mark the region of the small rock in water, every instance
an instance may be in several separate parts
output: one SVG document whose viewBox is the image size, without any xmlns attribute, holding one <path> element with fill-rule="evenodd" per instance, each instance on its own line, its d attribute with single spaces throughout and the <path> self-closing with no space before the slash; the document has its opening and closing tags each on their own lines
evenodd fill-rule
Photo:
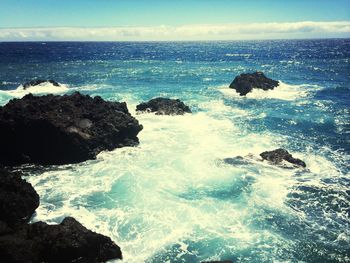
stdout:
<svg viewBox="0 0 350 263">
<path fill-rule="evenodd" d="M 49 83 L 50 83 L 54 86 L 59 86 L 61 85 L 57 82 L 53 80 L 35 79 L 37 80 L 32 80 L 28 82 L 22 84 L 22 85 L 24 89 L 28 89 L 30 87 L 39 85 L 46 82 Z"/>
<path fill-rule="evenodd" d="M 276 165 L 280 164 L 283 160 L 288 162 L 297 166 L 304 167 L 305 169 L 306 165 L 305 162 L 297 158 L 294 158 L 287 150 L 280 148 L 272 151 L 266 151 L 260 154 L 260 155 L 263 159 L 268 161 Z"/>
<path fill-rule="evenodd" d="M 271 90 L 278 86 L 279 82 L 266 77 L 262 72 L 256 72 L 254 73 L 248 73 L 242 74 L 236 77 L 230 85 L 229 87 L 236 90 L 236 92 L 243 96 L 247 94 L 253 90 L 254 89 Z"/>
<path fill-rule="evenodd" d="M 296 166 L 305 168 L 306 166 L 305 162 L 297 158 L 294 158 L 289 152 L 285 150 L 280 148 L 272 151 L 266 151 L 260 154 L 263 160 L 254 156 L 254 155 L 250 154 L 244 157 L 240 156 L 233 157 L 231 158 L 226 158 L 222 160 L 227 164 L 237 166 L 244 165 L 248 165 L 253 163 L 260 162 L 266 160 L 270 162 L 271 164 L 275 165 L 279 165 L 283 164 L 283 168 L 295 168 Z M 285 161 L 292 164 L 294 166 L 288 166 L 283 162 Z"/>
<path fill-rule="evenodd" d="M 137 104 L 136 111 L 141 112 L 154 112 L 158 115 L 182 115 L 186 113 L 191 113 L 191 112 L 190 108 L 181 101 L 179 99 L 159 98 L 154 98 L 147 102 L 142 103 L 138 105 Z"/>
</svg>

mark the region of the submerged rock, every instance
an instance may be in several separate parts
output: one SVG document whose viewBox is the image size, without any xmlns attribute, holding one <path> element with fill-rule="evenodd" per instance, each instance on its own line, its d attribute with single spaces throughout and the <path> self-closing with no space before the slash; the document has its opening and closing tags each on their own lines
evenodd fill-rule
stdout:
<svg viewBox="0 0 350 263">
<path fill-rule="evenodd" d="M 53 80 L 35 79 L 37 80 L 32 80 L 28 82 L 22 84 L 22 85 L 24 89 L 28 89 L 30 87 L 39 85 L 46 82 L 46 83 L 50 83 L 54 86 L 59 86 L 61 85 L 57 82 Z"/>
<path fill-rule="evenodd" d="M 247 165 L 251 164 L 251 161 L 246 158 L 245 158 L 241 156 L 235 156 L 237 157 L 226 158 L 222 160 L 227 164 L 240 166 L 241 165 Z"/>
<path fill-rule="evenodd" d="M 0 228 L 0 232 L 6 232 L 7 226 L 12 226 L 21 223 L 28 222 L 35 210 L 39 205 L 39 196 L 34 189 L 31 184 L 22 179 L 19 173 L 11 173 L 5 170 L 1 169 L 0 170 L 0 222 L 2 221 Z"/>
<path fill-rule="evenodd" d="M 253 73 L 250 73 L 242 74 L 236 77 L 230 85 L 229 87 L 236 90 L 236 92 L 240 94 L 242 96 L 247 94 L 253 90 L 254 88 L 258 89 L 267 90 L 271 90 L 278 86 L 279 82 L 266 77 L 262 72 L 257 72 Z"/>
<path fill-rule="evenodd" d="M 17 165 L 25 163 L 48 164 L 60 164 L 75 163 L 95 158 L 98 153 L 104 150 L 112 150 L 120 147 L 137 145 L 139 141 L 137 135 L 142 129 L 142 125 L 129 113 L 125 102 L 107 102 L 98 96 L 93 98 L 87 95 L 83 95 L 77 92 L 71 95 L 58 96 L 56 95 L 34 96 L 30 94 L 20 99 L 13 99 L 6 105 L 0 108 L 0 164 L 9 165 Z"/>
<path fill-rule="evenodd" d="M 87 229 L 73 218 L 67 217 L 58 225 L 49 225 L 43 222 L 39 222 L 32 224 L 27 224 L 23 225 L 11 233 L 0 236 L 0 257 L 3 262 L 104 262 L 110 259 L 122 259 L 122 254 L 120 248 L 108 237 L 98 234 Z"/>
<path fill-rule="evenodd" d="M 260 156 L 264 159 L 262 160 L 266 160 L 276 165 L 280 164 L 283 160 L 288 162 L 294 165 L 302 167 L 306 167 L 306 166 L 305 162 L 297 158 L 294 158 L 287 150 L 281 148 L 271 151 L 266 151 L 260 154 Z"/>
<path fill-rule="evenodd" d="M 137 105 L 136 110 L 136 111 L 141 112 L 154 112 L 158 115 L 182 115 L 186 113 L 191 113 L 191 112 L 190 108 L 181 101 L 178 99 L 161 98 L 159 97 L 160 98 L 155 98 L 150 100 L 150 101 Z"/>
</svg>

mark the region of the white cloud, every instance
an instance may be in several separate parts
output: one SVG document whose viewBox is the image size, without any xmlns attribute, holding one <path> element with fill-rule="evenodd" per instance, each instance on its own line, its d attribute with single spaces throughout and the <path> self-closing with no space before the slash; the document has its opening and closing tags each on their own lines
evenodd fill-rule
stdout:
<svg viewBox="0 0 350 263">
<path fill-rule="evenodd" d="M 154 40 L 225 40 L 248 39 L 264 39 L 287 38 L 344 37 L 350 37 L 350 21 L 317 22 L 309 21 L 302 22 L 278 23 L 260 23 L 238 24 L 187 25 L 179 26 L 161 26 L 139 27 L 98 27 L 94 28 L 76 27 L 27 28 L 0 28 L 0 41 L 14 41 L 37 40 L 41 41 L 56 40 L 109 40 L 113 41 Z"/>
</svg>

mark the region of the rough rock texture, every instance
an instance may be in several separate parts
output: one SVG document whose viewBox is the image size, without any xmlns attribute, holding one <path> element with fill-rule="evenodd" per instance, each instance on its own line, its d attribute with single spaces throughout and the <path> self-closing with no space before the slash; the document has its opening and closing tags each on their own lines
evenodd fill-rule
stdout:
<svg viewBox="0 0 350 263">
<path fill-rule="evenodd" d="M 14 173 L 0 168 L 0 262 L 22 262 L 20 263 L 36 262 L 103 262 L 110 259 L 122 259 L 122 254 L 120 248 L 109 238 L 100 234 L 95 233 L 87 229 L 74 219 L 69 217 L 64 219 L 60 225 L 48 225 L 42 222 L 31 224 L 26 223 L 32 215 L 39 204 L 39 197 L 31 185 L 25 181 L 21 179 L 20 173 Z"/>
<path fill-rule="evenodd" d="M 47 80 L 39 79 L 35 79 L 37 80 L 32 80 L 28 82 L 22 84 L 23 88 L 26 89 L 32 86 L 36 86 L 46 82 L 53 84 L 55 86 L 59 86 L 61 85 L 57 82 L 53 80 Z"/>
<path fill-rule="evenodd" d="M 11 226 L 28 221 L 36 209 L 39 205 L 39 196 L 31 185 L 21 178 L 20 173 L 10 173 L 7 171 L 0 168 L 0 223 L 0 232 L 6 232 L 7 226 Z"/>
<path fill-rule="evenodd" d="M 137 105 L 136 110 L 137 111 L 155 112 L 158 115 L 182 115 L 186 113 L 191 113 L 191 112 L 190 108 L 181 101 L 178 99 L 161 98 L 159 97 L 160 98 L 155 98 L 150 100 L 150 101 Z"/>
<path fill-rule="evenodd" d="M 9 226 L 8 225 L 8 224 L 2 221 L 0 221 L 0 236 L 3 235 L 8 234 L 13 232 L 13 229 Z"/>
<path fill-rule="evenodd" d="M 67 216 L 60 225 L 49 225 L 43 222 L 39 222 L 32 224 L 24 224 L 12 233 L 0 236 L 0 257 L 2 262 L 92 262 L 104 262 L 110 259 L 122 259 L 122 254 L 120 248 L 109 238 L 100 234 L 95 233 L 87 229 L 73 218 Z"/>
<path fill-rule="evenodd" d="M 223 261 L 205 261 L 200 263 L 233 263 L 233 261 L 229 260 L 225 260 Z"/>
<path fill-rule="evenodd" d="M 25 163 L 48 164 L 60 164 L 75 163 L 95 158 L 98 153 L 103 150 L 111 150 L 118 147 L 138 145 L 137 134 L 142 130 L 142 126 L 128 111 L 126 103 L 112 102 L 105 101 L 99 96 L 93 98 L 79 93 L 74 94 L 61 96 L 53 95 L 39 96 L 27 95 L 21 99 L 13 99 L 6 105 L 0 108 L 0 164 L 9 165 L 16 165 Z"/>
<path fill-rule="evenodd" d="M 294 165 L 302 167 L 306 167 L 306 163 L 301 160 L 293 157 L 287 150 L 280 148 L 272 151 L 266 151 L 260 154 L 260 155 L 263 159 L 268 161 L 272 163 L 277 165 L 281 163 L 283 160 L 288 162 Z"/>
<path fill-rule="evenodd" d="M 253 90 L 253 88 L 267 90 L 271 90 L 278 86 L 279 82 L 266 77 L 262 72 L 256 72 L 254 73 L 250 73 L 242 74 L 236 77 L 230 85 L 229 87 L 236 90 L 236 92 L 240 94 L 241 96 L 245 95 Z"/>
</svg>

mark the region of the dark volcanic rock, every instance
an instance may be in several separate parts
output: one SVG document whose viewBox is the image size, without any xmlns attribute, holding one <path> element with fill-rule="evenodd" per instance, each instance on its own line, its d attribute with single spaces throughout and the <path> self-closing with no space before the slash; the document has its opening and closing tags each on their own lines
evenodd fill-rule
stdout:
<svg viewBox="0 0 350 263">
<path fill-rule="evenodd" d="M 235 78 L 229 87 L 236 90 L 236 92 L 240 94 L 241 96 L 245 95 L 253 90 L 253 88 L 267 90 L 271 90 L 278 86 L 279 82 L 266 77 L 262 72 L 254 72 L 256 73 L 252 73 L 242 74 L 236 77 Z"/>
<path fill-rule="evenodd" d="M 27 95 L 21 99 L 13 99 L 6 105 L 0 108 L 0 164 L 9 165 L 16 165 L 25 163 L 48 164 L 63 164 L 80 162 L 90 159 L 94 159 L 99 152 L 125 146 L 133 146 L 139 143 L 137 135 L 143 128 L 128 111 L 126 103 L 108 102 L 98 96 L 94 98 L 77 93 L 70 95 L 59 96 L 53 95 L 39 96 Z"/>
<path fill-rule="evenodd" d="M 306 167 L 306 163 L 301 160 L 293 157 L 289 152 L 284 149 L 278 148 L 280 149 L 278 149 L 271 151 L 266 151 L 260 154 L 260 155 L 263 159 L 268 161 L 272 163 L 273 164 L 279 164 L 284 160 L 297 166 Z"/>
<path fill-rule="evenodd" d="M 109 238 L 100 234 L 95 233 L 87 229 L 73 218 L 66 217 L 60 225 L 49 225 L 43 222 L 39 222 L 32 224 L 26 224 L 17 229 L 15 233 L 7 234 L 0 236 L 0 257 L 3 262 L 94 262 L 104 262 L 110 259 L 122 259 L 122 254 L 120 248 Z"/>
<path fill-rule="evenodd" d="M 0 222 L 3 221 L 0 225 L 0 232 L 6 232 L 7 226 L 11 226 L 28 221 L 36 209 L 39 205 L 39 196 L 31 185 L 21 178 L 20 173 L 9 173 L 8 171 L 0 169 Z"/>
<path fill-rule="evenodd" d="M 37 80 L 32 80 L 28 82 L 22 84 L 23 88 L 26 89 L 30 87 L 39 85 L 46 82 L 53 84 L 55 86 L 59 86 L 61 85 L 57 82 L 53 80 L 47 80 L 39 79 L 35 79 Z"/>
<path fill-rule="evenodd" d="M 179 99 L 159 98 L 154 98 L 147 102 L 137 105 L 136 110 L 137 111 L 156 112 L 156 114 L 161 115 L 182 115 L 186 113 L 191 113 L 191 112 L 190 108 L 181 101 Z"/>
<path fill-rule="evenodd" d="M 0 236 L 3 235 L 13 233 L 14 230 L 9 226 L 8 225 L 8 224 L 2 221 L 0 221 Z"/>
<path fill-rule="evenodd" d="M 20 173 L 15 173 L 0 169 L 0 262 L 21 262 L 21 263 L 34 262 L 103 262 L 110 259 L 122 259 L 122 254 L 120 248 L 109 238 L 100 234 L 95 233 L 87 229 L 74 219 L 69 217 L 64 219 L 60 225 L 49 225 L 43 222 L 39 222 L 32 224 L 26 224 L 26 222 L 34 212 L 39 204 L 39 196 L 30 184 L 21 179 Z"/>
</svg>

